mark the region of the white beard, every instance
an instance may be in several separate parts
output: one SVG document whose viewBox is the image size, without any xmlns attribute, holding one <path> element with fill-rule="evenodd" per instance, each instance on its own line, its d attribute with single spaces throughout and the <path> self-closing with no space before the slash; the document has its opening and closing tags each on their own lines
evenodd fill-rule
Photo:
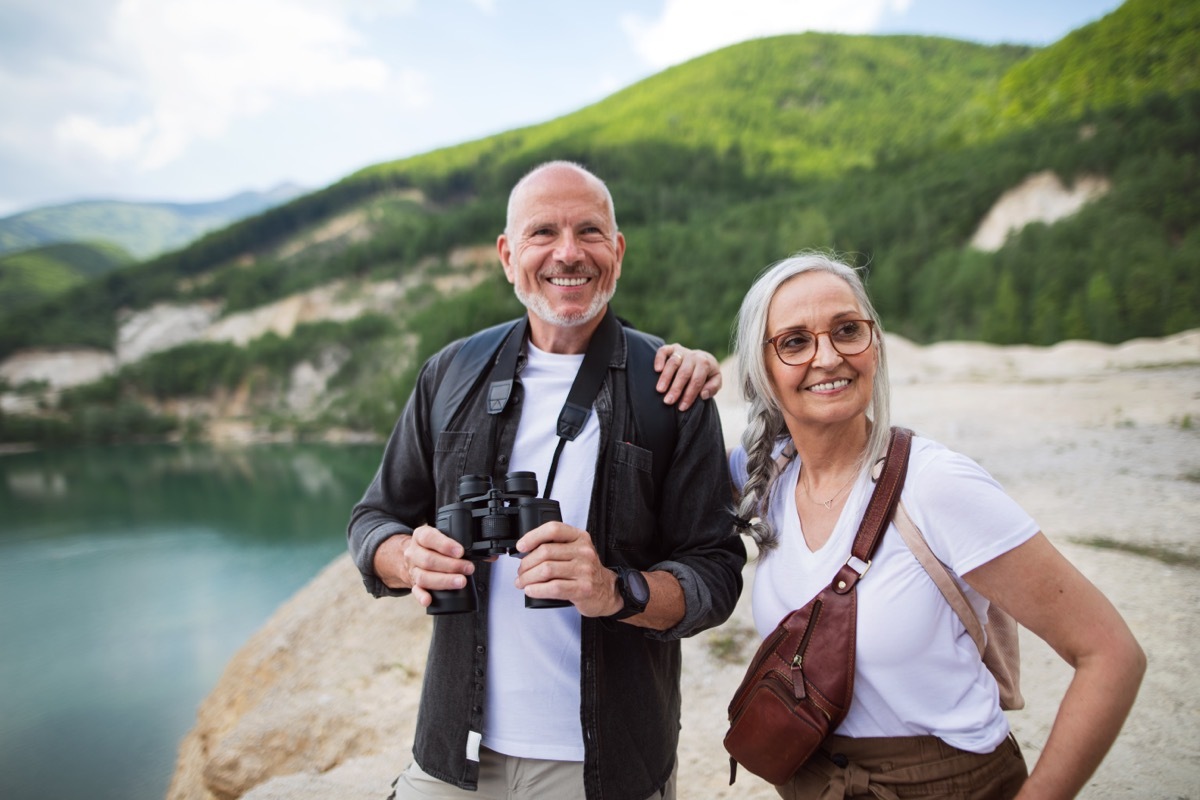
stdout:
<svg viewBox="0 0 1200 800">
<path fill-rule="evenodd" d="M 515 295 L 531 314 L 548 323 L 557 327 L 570 328 L 587 324 L 603 312 L 615 293 L 616 281 L 608 291 L 597 293 L 588 307 L 582 313 L 562 314 L 554 310 L 545 296 L 540 294 L 526 294 L 514 283 Z"/>
</svg>

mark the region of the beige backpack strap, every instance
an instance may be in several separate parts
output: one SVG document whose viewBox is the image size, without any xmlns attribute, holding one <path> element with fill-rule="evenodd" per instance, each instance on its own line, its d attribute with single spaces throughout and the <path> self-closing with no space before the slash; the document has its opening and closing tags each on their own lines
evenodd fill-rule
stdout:
<svg viewBox="0 0 1200 800">
<path fill-rule="evenodd" d="M 983 626 L 962 589 L 951 575 L 948 567 L 938 559 L 919 530 L 908 515 L 903 502 L 899 502 L 893 520 L 906 544 L 933 581 L 951 607 L 960 618 L 976 645 L 982 658 L 985 652 L 986 640 Z"/>
</svg>

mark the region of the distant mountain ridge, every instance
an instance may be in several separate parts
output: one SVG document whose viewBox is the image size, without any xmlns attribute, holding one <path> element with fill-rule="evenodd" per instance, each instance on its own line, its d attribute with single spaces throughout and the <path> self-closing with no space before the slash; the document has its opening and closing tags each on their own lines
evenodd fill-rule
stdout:
<svg viewBox="0 0 1200 800">
<path fill-rule="evenodd" d="M 0 219 L 0 254 L 69 242 L 103 242 L 117 245 L 139 261 L 186 245 L 205 233 L 289 201 L 306 191 L 293 183 L 285 183 L 265 191 L 245 191 L 220 200 L 203 202 L 133 201 L 106 199 L 91 199 L 34 208 Z"/>
</svg>

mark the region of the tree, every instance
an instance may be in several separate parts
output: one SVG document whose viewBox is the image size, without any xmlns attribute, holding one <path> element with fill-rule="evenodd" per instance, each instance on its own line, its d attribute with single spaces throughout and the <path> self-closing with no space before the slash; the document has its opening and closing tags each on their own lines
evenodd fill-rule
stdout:
<svg viewBox="0 0 1200 800">
<path fill-rule="evenodd" d="M 1117 299 L 1111 283 L 1103 273 L 1097 273 L 1090 278 L 1086 288 L 1084 303 L 1088 337 L 1099 341 L 1112 343 L 1120 340 L 1120 323 Z"/>
<path fill-rule="evenodd" d="M 999 278 L 993 303 L 986 313 L 981 331 L 983 338 L 987 341 L 999 344 L 1014 344 L 1023 342 L 1026 338 L 1021 311 L 1021 300 L 1016 290 L 1011 274 L 1005 272 Z"/>
</svg>

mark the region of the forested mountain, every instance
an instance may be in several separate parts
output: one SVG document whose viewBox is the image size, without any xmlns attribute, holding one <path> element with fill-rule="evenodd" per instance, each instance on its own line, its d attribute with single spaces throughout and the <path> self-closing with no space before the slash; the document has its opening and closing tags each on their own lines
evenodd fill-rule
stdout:
<svg viewBox="0 0 1200 800">
<path fill-rule="evenodd" d="M 1200 326 L 1200 47 L 1200 5 L 1189 0 L 1128 0 L 1119 10 L 1046 48 L 993 47 L 929 37 L 804 34 L 751 41 L 694 59 L 557 120 L 362 170 L 327 188 L 209 235 L 185 249 L 113 273 L 36 308 L 0 316 L 0 358 L 23 348 L 85 346 L 117 350 L 119 319 L 157 304 L 218 308 L 225 320 L 322 286 L 376 298 L 352 321 L 327 320 L 248 341 L 193 341 L 127 365 L 102 383 L 63 393 L 58 429 L 10 421 L 0 436 L 112 438 L 142 428 L 169 429 L 181 423 L 152 416 L 179 399 L 225 392 L 253 398 L 239 409 L 260 424 L 304 432 L 340 427 L 385 433 L 408 393 L 418 361 L 445 342 L 519 310 L 499 270 L 480 263 L 503 223 L 508 189 L 531 166 L 553 157 L 581 161 L 608 181 L 629 246 L 614 308 L 640 327 L 724 355 L 734 313 L 745 290 L 762 267 L 801 248 L 833 249 L 867 267 L 869 288 L 889 329 L 921 341 L 955 338 L 1046 344 L 1073 337 L 1112 342 Z M 1056 222 L 1019 226 L 995 249 L 970 244 L 990 209 L 1032 176 L 1052 176 L 1066 187 L 1099 186 L 1083 208 Z M 306 362 L 329 373 L 320 401 L 303 411 L 280 400 L 295 384 L 294 368 Z M 94 423 L 90 433 L 79 428 L 84 408 Z"/>
<path fill-rule="evenodd" d="M 86 200 L 31 209 L 0 219 L 0 254 L 42 247 L 50 244 L 100 242 L 117 246 L 141 260 L 182 246 L 203 234 L 292 199 L 303 191 L 296 185 L 284 184 L 264 192 L 248 191 L 217 201 L 190 203 L 144 202 L 105 200 Z"/>
</svg>

